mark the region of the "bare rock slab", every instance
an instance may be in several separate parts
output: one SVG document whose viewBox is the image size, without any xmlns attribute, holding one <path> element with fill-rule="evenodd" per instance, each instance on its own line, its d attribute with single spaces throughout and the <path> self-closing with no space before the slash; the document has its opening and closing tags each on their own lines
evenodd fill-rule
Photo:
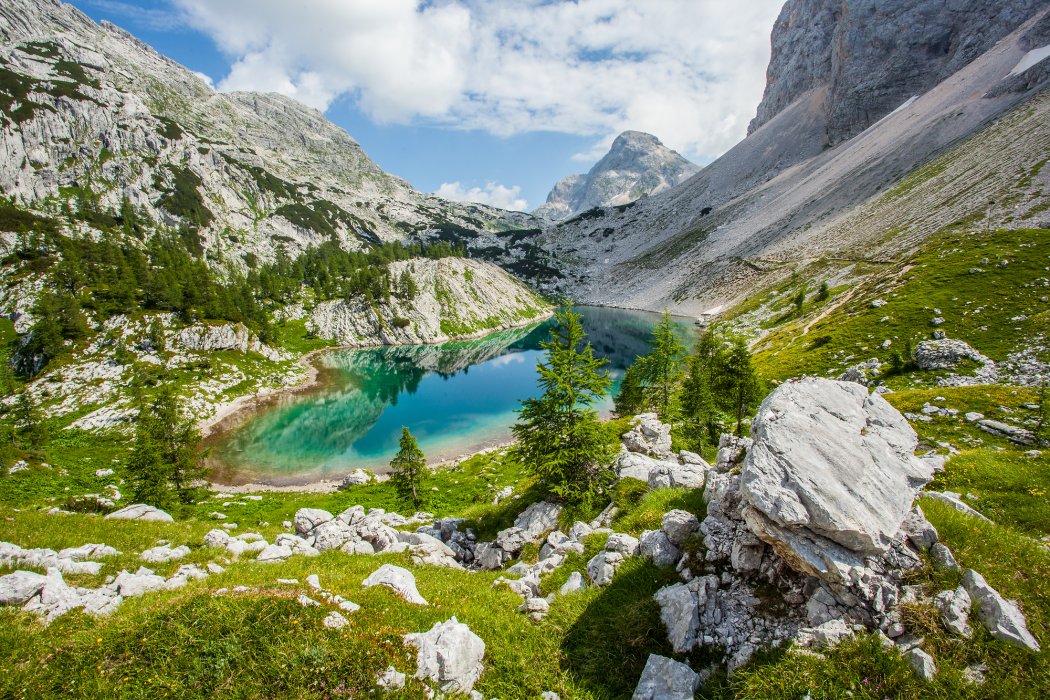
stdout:
<svg viewBox="0 0 1050 700">
<path fill-rule="evenodd" d="M 404 637 L 404 643 L 418 648 L 416 678 L 430 680 L 436 683 L 440 692 L 469 694 L 484 670 L 483 662 L 485 642 L 454 616 L 445 622 L 436 623 L 428 632 L 409 634 Z"/>
<path fill-rule="evenodd" d="M 168 522 L 173 522 L 172 516 L 162 510 L 146 504 L 134 504 L 105 515 L 105 519 L 117 519 Z"/>
<path fill-rule="evenodd" d="M 388 587 L 407 602 L 420 605 L 428 605 L 427 600 L 418 592 L 414 575 L 406 569 L 390 564 L 384 564 L 364 580 L 363 587 L 368 588 L 378 585 L 382 585 Z"/>
</svg>

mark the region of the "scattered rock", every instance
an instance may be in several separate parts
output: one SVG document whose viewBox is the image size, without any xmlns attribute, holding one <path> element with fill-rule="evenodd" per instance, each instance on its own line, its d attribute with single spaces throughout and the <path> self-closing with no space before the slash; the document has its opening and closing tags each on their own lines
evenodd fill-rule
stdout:
<svg viewBox="0 0 1050 700">
<path fill-rule="evenodd" d="M 318 509 L 305 508 L 297 511 L 293 519 L 293 522 L 296 533 L 304 537 L 311 534 L 314 529 L 318 526 L 334 519 L 333 515 L 326 511 Z"/>
<path fill-rule="evenodd" d="M 369 483 L 374 479 L 374 475 L 370 472 L 363 469 L 356 469 L 352 472 L 343 478 L 339 488 L 344 489 L 353 486 L 364 485 Z"/>
<path fill-rule="evenodd" d="M 692 700 L 700 682 L 700 677 L 687 665 L 669 658 L 654 654 L 650 654 L 631 700 Z"/>
<path fill-rule="evenodd" d="M 661 606 L 661 618 L 668 632 L 668 638 L 675 653 L 687 653 L 697 644 L 697 634 L 700 625 L 698 601 L 695 589 L 687 584 L 681 583 L 662 588 L 655 593 L 653 599 Z"/>
<path fill-rule="evenodd" d="M 697 532 L 700 526 L 698 518 L 693 514 L 681 509 L 674 509 L 662 515 L 661 529 L 666 535 L 671 544 L 681 547 L 689 536 Z"/>
<path fill-rule="evenodd" d="M 662 530 L 651 531 L 647 530 L 643 532 L 639 540 L 639 555 L 650 560 L 658 567 L 666 567 L 674 565 L 681 556 L 681 552 L 675 545 L 671 543 L 666 533 Z"/>
<path fill-rule="evenodd" d="M 405 644 L 418 648 L 416 678 L 428 679 L 437 683 L 440 691 L 446 693 L 470 693 L 484 669 L 483 662 L 485 643 L 464 624 L 453 617 L 447 621 L 436 623 L 428 632 L 409 634 L 404 637 Z"/>
<path fill-rule="evenodd" d="M 384 585 L 392 590 L 407 602 L 420 605 L 429 605 L 417 590 L 414 575 L 406 569 L 390 564 L 385 564 L 367 577 L 362 583 L 363 587 L 368 588 L 378 585 Z"/>
<path fill-rule="evenodd" d="M 149 563 L 164 563 L 170 561 L 175 561 L 184 558 L 190 554 L 190 548 L 184 545 L 173 548 L 168 545 L 162 545 L 143 551 L 140 555 L 141 559 Z"/>
<path fill-rule="evenodd" d="M 930 550 L 930 554 L 933 565 L 937 568 L 951 570 L 959 570 L 959 566 L 950 549 L 942 543 L 935 543 Z"/>
<path fill-rule="evenodd" d="M 981 364 L 994 366 L 994 362 L 977 351 L 963 341 L 955 339 L 926 340 L 917 343 L 914 349 L 914 359 L 917 367 L 921 370 L 941 370 L 954 368 L 965 359 L 968 359 Z"/>
<path fill-rule="evenodd" d="M 964 514 L 979 518 L 987 522 L 992 522 L 991 520 L 961 500 L 961 495 L 954 492 L 947 492 L 925 491 L 922 494 L 923 497 L 939 501 L 948 505 L 954 509 Z"/>
<path fill-rule="evenodd" d="M 384 690 L 398 690 L 404 688 L 406 681 L 406 674 L 398 672 L 393 666 L 389 666 L 376 680 L 377 687 Z"/>
<path fill-rule="evenodd" d="M 283 545 L 271 544 L 261 551 L 255 561 L 262 563 L 277 563 L 282 562 L 291 557 L 293 552 L 291 548 Z"/>
<path fill-rule="evenodd" d="M 40 592 L 47 582 L 47 578 L 43 575 L 37 573 L 25 571 L 16 571 L 8 575 L 0 576 L 0 605 L 23 605 Z"/>
</svg>

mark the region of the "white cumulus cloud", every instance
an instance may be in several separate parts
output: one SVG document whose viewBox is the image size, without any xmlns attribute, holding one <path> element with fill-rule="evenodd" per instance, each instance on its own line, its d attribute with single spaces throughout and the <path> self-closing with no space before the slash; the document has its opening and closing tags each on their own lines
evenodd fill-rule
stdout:
<svg viewBox="0 0 1050 700">
<path fill-rule="evenodd" d="M 528 211 L 527 199 L 520 197 L 521 187 L 516 185 L 509 187 L 497 183 L 489 182 L 483 187 L 465 187 L 458 181 L 450 183 L 444 183 L 433 193 L 445 199 L 462 202 L 473 202 L 509 210 Z"/>
<path fill-rule="evenodd" d="M 743 137 L 763 90 L 772 24 L 784 0 L 754 0 L 732 3 L 716 0 L 425 0 L 172 0 L 192 25 L 210 35 L 234 61 L 230 73 L 217 83 L 220 89 L 273 90 L 323 110 L 344 94 L 377 122 L 418 123 L 482 130 L 502 136 L 544 130 L 594 137 L 593 153 L 600 153 L 618 132 L 628 128 L 652 132 L 670 146 L 697 160 L 713 159 Z"/>
</svg>

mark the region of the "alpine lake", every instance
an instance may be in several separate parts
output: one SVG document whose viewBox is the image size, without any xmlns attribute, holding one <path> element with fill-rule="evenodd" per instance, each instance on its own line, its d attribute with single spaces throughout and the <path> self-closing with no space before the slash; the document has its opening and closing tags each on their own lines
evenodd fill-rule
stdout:
<svg viewBox="0 0 1050 700">
<path fill-rule="evenodd" d="M 230 418 L 207 441 L 212 480 L 230 484 L 253 482 L 285 486 L 340 477 L 359 467 L 382 474 L 397 451 L 403 425 L 411 430 L 431 464 L 452 459 L 509 441 L 521 400 L 538 395 L 536 364 L 546 356 L 539 344 L 548 339 L 552 319 L 534 325 L 495 333 L 480 339 L 437 345 L 328 350 L 313 359 L 318 371 L 317 382 L 306 389 L 274 395 Z M 594 408 L 608 415 L 625 369 L 637 356 L 647 352 L 651 331 L 660 318 L 660 314 L 599 307 L 576 307 L 596 356 L 604 359 L 614 387 Z M 694 332 L 690 319 L 674 318 L 688 346 Z"/>
</svg>

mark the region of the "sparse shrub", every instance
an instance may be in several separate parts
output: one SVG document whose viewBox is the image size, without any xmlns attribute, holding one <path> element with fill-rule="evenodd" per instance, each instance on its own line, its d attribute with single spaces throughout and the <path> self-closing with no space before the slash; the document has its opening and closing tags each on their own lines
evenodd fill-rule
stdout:
<svg viewBox="0 0 1050 700">
<path fill-rule="evenodd" d="M 409 319 L 402 317 L 394 317 L 392 320 L 392 324 L 395 328 L 402 329 L 407 327 L 412 323 Z"/>
<path fill-rule="evenodd" d="M 823 281 L 815 297 L 816 301 L 825 301 L 830 298 L 830 289 L 828 281 Z"/>
</svg>

